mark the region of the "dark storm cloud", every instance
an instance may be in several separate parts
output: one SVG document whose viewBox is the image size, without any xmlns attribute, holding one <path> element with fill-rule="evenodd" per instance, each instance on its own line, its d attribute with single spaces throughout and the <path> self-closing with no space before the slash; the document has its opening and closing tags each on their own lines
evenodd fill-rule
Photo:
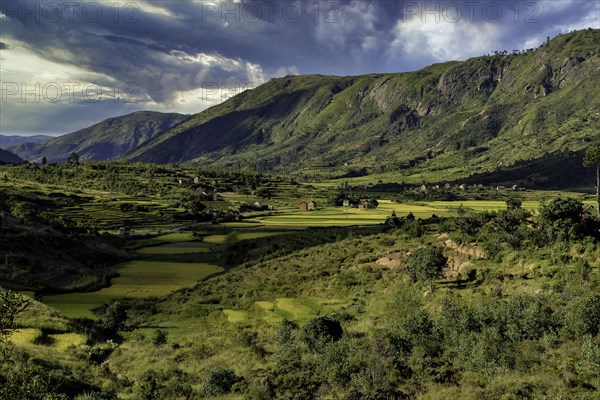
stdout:
<svg viewBox="0 0 600 400">
<path fill-rule="evenodd" d="M 201 88 L 208 82 L 252 81 L 259 83 L 273 76 L 291 72 L 345 75 L 412 70 L 447 59 L 462 59 L 496 50 L 512 50 L 539 45 L 545 38 L 575 28 L 599 25 L 598 2 L 585 0 L 493 1 L 427 1 L 345 0 L 323 1 L 260 0 L 235 3 L 231 1 L 71 2 L 3 1 L 2 39 L 11 46 L 19 46 L 43 59 L 67 66 L 74 66 L 119 82 L 134 82 L 139 86 L 141 94 L 158 105 L 167 104 L 173 110 L 172 102 L 177 93 Z"/>
</svg>

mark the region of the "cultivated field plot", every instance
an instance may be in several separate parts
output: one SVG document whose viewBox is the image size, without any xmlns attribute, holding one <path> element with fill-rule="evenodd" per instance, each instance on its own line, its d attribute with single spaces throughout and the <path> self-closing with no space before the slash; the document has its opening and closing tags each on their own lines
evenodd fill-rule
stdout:
<svg viewBox="0 0 600 400">
<path fill-rule="evenodd" d="M 219 234 L 211 235 L 203 237 L 203 242 L 208 244 L 215 245 L 219 245 L 224 243 L 229 237 L 231 240 L 240 241 L 258 239 L 262 238 L 275 236 L 290 233 L 283 231 L 265 231 L 245 232 L 241 232 L 235 231 L 228 235 L 223 234 Z M 262 226 L 260 225 L 254 225 L 257 226 Z"/>
<path fill-rule="evenodd" d="M 150 239 L 145 239 L 140 242 L 150 246 L 140 248 L 135 251 L 142 257 L 154 258 L 128 261 L 116 266 L 116 270 L 119 276 L 111 280 L 111 286 L 95 292 L 85 293 L 75 293 L 47 296 L 42 299 L 44 303 L 60 311 L 69 317 L 93 317 L 91 310 L 103 304 L 108 303 L 119 297 L 132 297 L 163 296 L 173 291 L 190 285 L 222 271 L 222 267 L 206 262 L 198 262 L 197 258 L 210 252 L 209 245 L 199 241 L 190 241 L 196 238 L 189 232 L 176 232 Z M 193 262 L 187 262 L 179 256 L 189 255 Z"/>
<path fill-rule="evenodd" d="M 417 218 L 429 218 L 434 214 L 440 217 L 448 217 L 457 216 L 460 208 L 467 212 L 498 212 L 507 208 L 505 201 L 480 200 L 460 201 L 443 201 L 408 203 L 396 203 L 389 200 L 380 200 L 377 209 L 365 209 L 334 207 L 330 207 L 311 212 L 303 212 L 295 210 L 284 213 L 268 216 L 253 218 L 251 222 L 260 222 L 266 226 L 281 227 L 292 227 L 297 228 L 313 226 L 345 226 L 381 224 L 394 212 L 400 217 L 411 213 Z M 540 201 L 524 201 L 522 207 L 533 212 L 540 207 Z M 584 204 L 595 205 L 595 201 L 585 201 Z"/>
<path fill-rule="evenodd" d="M 222 268 L 215 265 L 204 263 L 185 263 L 139 260 L 122 263 L 117 269 L 120 276 L 112 280 L 112 285 L 97 292 L 81 293 L 47 296 L 42 299 L 44 303 L 57 309 L 69 317 L 92 317 L 91 310 L 118 297 L 140 297 L 165 295 L 173 291 L 192 284 L 222 271 Z"/>
<path fill-rule="evenodd" d="M 200 242 L 181 242 L 179 243 L 173 243 L 161 245 L 146 247 L 141 248 L 136 251 L 138 254 L 145 255 L 174 255 L 187 254 L 206 253 L 210 251 L 210 249 L 207 245 Z"/>
</svg>

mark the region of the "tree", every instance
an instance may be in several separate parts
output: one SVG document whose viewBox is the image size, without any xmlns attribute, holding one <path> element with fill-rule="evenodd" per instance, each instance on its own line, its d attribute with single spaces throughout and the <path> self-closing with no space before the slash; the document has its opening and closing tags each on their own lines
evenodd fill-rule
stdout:
<svg viewBox="0 0 600 400">
<path fill-rule="evenodd" d="M 468 236 L 474 237 L 480 230 L 484 224 L 484 220 L 480 216 L 476 215 L 471 215 L 469 216 L 465 216 L 458 218 L 456 222 L 457 226 L 462 233 Z"/>
<path fill-rule="evenodd" d="M 47 158 L 45 157 L 43 157 L 41 161 L 42 166 L 43 165 L 46 165 L 47 163 Z"/>
<path fill-rule="evenodd" d="M 241 380 L 241 378 L 237 376 L 233 370 L 218 367 L 207 371 L 205 373 L 202 380 L 202 387 L 201 391 L 204 396 L 208 397 L 224 395 L 231 392 L 233 386 Z"/>
<path fill-rule="evenodd" d="M 521 199 L 516 197 L 513 197 L 506 200 L 506 202 L 508 210 L 514 210 L 521 209 L 522 207 L 522 201 Z"/>
<path fill-rule="evenodd" d="M 326 344 L 329 343 L 334 342 L 342 338 L 343 334 L 343 329 L 339 321 L 335 319 L 327 317 L 319 317 L 311 320 L 303 327 L 303 340 L 313 352 L 321 352 Z"/>
<path fill-rule="evenodd" d="M 584 229 L 582 213 L 583 203 L 577 199 L 569 198 L 558 198 L 547 204 L 542 204 L 540 211 L 540 226 L 547 235 L 549 239 L 556 241 L 566 241 L 578 238 L 583 235 Z"/>
<path fill-rule="evenodd" d="M 75 152 L 71 152 L 67 160 L 67 163 L 73 165 L 79 165 L 80 161 L 80 156 Z"/>
<path fill-rule="evenodd" d="M 596 167 L 596 185 L 597 207 L 597 214 L 600 219 L 600 146 L 596 146 L 588 149 L 583 160 L 584 166 L 589 167 Z"/>
<path fill-rule="evenodd" d="M 95 311 L 99 318 L 98 325 L 103 329 L 109 334 L 116 335 L 125 328 L 125 324 L 127 320 L 127 314 L 126 309 L 120 302 L 116 301 L 102 309 Z"/>
<path fill-rule="evenodd" d="M 197 192 L 190 192 L 183 195 L 181 201 L 182 206 L 186 209 L 186 211 L 193 215 L 196 219 L 200 219 L 203 214 L 204 210 L 206 209 L 206 205 L 202 203 L 203 198 L 201 193 Z"/>
<path fill-rule="evenodd" d="M 8 290 L 0 293 L 0 343 L 3 343 L 14 330 L 15 330 L 16 326 L 15 320 L 18 314 L 24 311 L 30 304 L 29 300 L 15 292 Z"/>
<path fill-rule="evenodd" d="M 414 281 L 429 282 L 431 291 L 433 291 L 433 281 L 442 277 L 442 268 L 447 264 L 447 259 L 444 255 L 442 249 L 438 247 L 430 246 L 418 249 L 410 256 L 407 262 L 407 271 L 408 273 Z"/>
</svg>

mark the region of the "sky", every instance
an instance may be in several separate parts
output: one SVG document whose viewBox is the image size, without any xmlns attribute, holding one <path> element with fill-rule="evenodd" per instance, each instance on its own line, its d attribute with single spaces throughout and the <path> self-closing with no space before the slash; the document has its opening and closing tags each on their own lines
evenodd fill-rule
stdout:
<svg viewBox="0 0 600 400">
<path fill-rule="evenodd" d="M 25 135 L 70 133 L 110 117 L 143 110 L 192 114 L 218 104 L 238 93 L 276 78 L 292 74 L 355 75 L 370 73 L 413 71 L 434 63 L 466 59 L 500 50 L 521 50 L 538 46 L 549 37 L 588 27 L 600 28 L 600 0 L 496 0 L 424 1 L 392 0 L 265 0 L 93 1 L 79 0 L 57 1 L 20 1 L 0 0 L 0 133 Z"/>
</svg>

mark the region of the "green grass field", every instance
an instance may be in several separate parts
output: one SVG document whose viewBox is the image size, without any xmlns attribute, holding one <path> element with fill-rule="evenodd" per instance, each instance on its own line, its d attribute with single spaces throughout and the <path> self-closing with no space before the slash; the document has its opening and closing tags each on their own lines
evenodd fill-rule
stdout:
<svg viewBox="0 0 600 400">
<path fill-rule="evenodd" d="M 74 333 L 59 333 L 55 334 L 49 334 L 46 339 L 43 345 L 58 351 L 63 351 L 72 346 L 77 346 L 85 343 L 86 339 L 85 335 Z M 12 333 L 9 337 L 9 339 L 13 344 L 23 346 L 35 346 L 35 340 L 42 336 L 42 331 L 39 329 L 33 329 L 29 328 L 27 329 L 20 329 Z"/>
<path fill-rule="evenodd" d="M 69 317 L 92 317 L 91 309 L 120 297 L 134 297 L 157 296 L 165 295 L 173 291 L 192 284 L 222 271 L 222 268 L 215 265 L 204 263 L 183 263 L 159 261 L 136 260 L 121 264 L 117 269 L 119 277 L 113 279 L 110 287 L 89 293 L 80 293 L 46 296 L 42 299 L 44 303 L 60 311 Z"/>
<path fill-rule="evenodd" d="M 145 247 L 137 250 L 136 253 L 143 255 L 174 255 L 185 254 L 204 253 L 209 252 L 209 248 L 204 244 L 200 242 L 176 242 L 178 243 L 173 243 L 162 245 Z"/>
<path fill-rule="evenodd" d="M 458 216 L 457 211 L 461 206 L 468 212 L 496 212 L 506 209 L 506 203 L 502 201 L 479 200 L 465 201 L 444 201 L 405 203 L 396 203 L 389 200 L 380 200 L 377 209 L 365 209 L 334 207 L 328 207 L 311 212 L 303 212 L 295 210 L 270 216 L 258 217 L 251 221 L 259 222 L 268 227 L 292 227 L 297 228 L 313 226 L 339 226 L 370 225 L 383 223 L 394 211 L 398 216 L 405 216 L 411 213 L 418 218 L 429 218 L 434 214 L 440 217 Z M 523 207 L 528 210 L 535 211 L 540 207 L 540 201 L 523 201 Z M 594 205 L 595 201 L 584 201 L 585 204 Z"/>
</svg>

